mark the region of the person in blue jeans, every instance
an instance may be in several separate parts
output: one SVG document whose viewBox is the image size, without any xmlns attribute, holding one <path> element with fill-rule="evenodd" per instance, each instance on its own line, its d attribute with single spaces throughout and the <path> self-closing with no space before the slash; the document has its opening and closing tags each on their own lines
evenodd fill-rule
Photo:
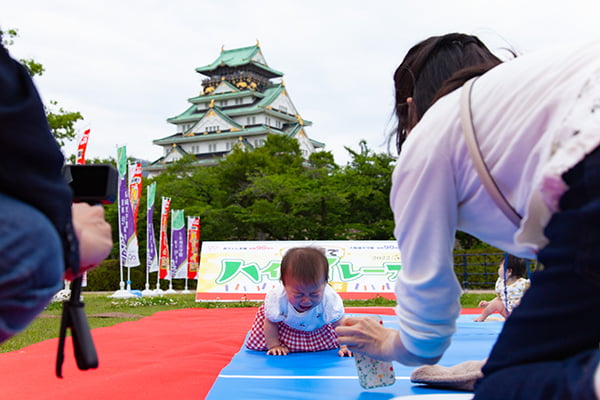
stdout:
<svg viewBox="0 0 600 400">
<path fill-rule="evenodd" d="M 42 103 L 31 78 L 24 67 L 10 56 L 5 48 L 0 44 L 0 343 L 26 327 L 43 309 L 62 285 L 63 277 L 75 277 L 91 267 L 98 265 L 109 253 L 112 247 L 111 228 L 104 218 L 104 212 L 101 206 L 90 206 L 86 204 L 72 204 L 72 191 L 62 175 L 63 156 L 49 129 Z"/>
<path fill-rule="evenodd" d="M 449 346 L 459 312 L 461 289 L 453 270 L 452 253 L 456 230 L 461 230 L 518 257 L 537 258 L 543 269 L 532 274 L 530 287 L 506 322 L 482 370 L 484 375 L 475 386 L 475 399 L 600 399 L 600 67 L 600 42 L 594 42 L 561 46 L 501 61 L 477 37 L 459 33 L 430 37 L 411 48 L 394 74 L 398 126 L 394 136 L 400 154 L 392 178 L 391 204 L 395 220 L 395 234 L 404 263 L 395 285 L 399 330 L 381 327 L 364 318 L 349 318 L 337 330 L 339 341 L 351 350 L 385 360 L 394 360 L 409 365 L 436 364 Z M 460 116 L 464 82 L 477 78 L 467 95 L 478 146 L 488 171 L 499 190 L 520 218 L 507 217 L 484 186 L 467 148 Z"/>
</svg>

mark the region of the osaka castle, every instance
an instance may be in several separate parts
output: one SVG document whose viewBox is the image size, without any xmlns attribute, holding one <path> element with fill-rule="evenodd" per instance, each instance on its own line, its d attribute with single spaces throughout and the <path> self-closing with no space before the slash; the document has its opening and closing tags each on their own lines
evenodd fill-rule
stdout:
<svg viewBox="0 0 600 400">
<path fill-rule="evenodd" d="M 193 155 L 198 166 L 214 165 L 237 146 L 250 151 L 264 143 L 268 135 L 278 134 L 296 138 L 305 157 L 324 148 L 324 143 L 310 139 L 305 130 L 313 123 L 302 118 L 293 103 L 282 79 L 283 73 L 269 67 L 258 43 L 253 46 L 228 50 L 222 49 L 217 59 L 210 64 L 195 69 L 203 76 L 199 95 L 187 99 L 190 104 L 186 110 L 178 115 L 167 119 L 168 123 L 172 124 L 176 133 L 153 141 L 153 144 L 163 147 L 163 156 L 143 168 L 151 178 L 166 169 L 168 164 L 176 161 L 187 154 Z"/>
</svg>

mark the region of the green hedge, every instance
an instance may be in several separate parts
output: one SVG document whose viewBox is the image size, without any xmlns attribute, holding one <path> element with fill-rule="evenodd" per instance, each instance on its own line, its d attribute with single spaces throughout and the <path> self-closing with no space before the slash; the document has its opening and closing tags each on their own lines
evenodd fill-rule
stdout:
<svg viewBox="0 0 600 400">
<path fill-rule="evenodd" d="M 87 279 L 87 286 L 82 290 L 87 291 L 117 291 L 120 287 L 121 276 L 119 260 L 113 259 L 109 259 L 104 261 L 96 268 L 88 272 Z M 145 266 L 130 268 L 131 290 L 145 290 L 146 270 Z M 185 279 L 175 279 L 172 282 L 174 290 L 183 290 L 185 286 Z M 149 277 L 150 289 L 156 289 L 157 272 L 152 272 Z M 196 291 L 196 280 L 188 280 L 188 289 L 192 291 Z M 163 290 L 169 289 L 169 281 L 165 280 L 161 280 L 160 285 Z M 123 281 L 127 284 L 127 268 L 123 268 Z"/>
</svg>

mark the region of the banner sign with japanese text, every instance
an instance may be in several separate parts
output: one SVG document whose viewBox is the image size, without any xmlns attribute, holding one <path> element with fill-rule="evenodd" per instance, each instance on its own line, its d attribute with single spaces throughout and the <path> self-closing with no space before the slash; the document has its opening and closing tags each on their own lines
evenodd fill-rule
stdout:
<svg viewBox="0 0 600 400">
<path fill-rule="evenodd" d="M 170 260 L 168 236 L 167 229 L 168 231 L 168 221 L 170 209 L 171 198 L 162 197 L 161 214 L 159 237 L 159 279 L 168 279 L 170 271 Z"/>
<path fill-rule="evenodd" d="M 200 217 L 188 217 L 187 234 L 187 251 L 188 279 L 196 279 L 198 271 L 200 255 L 199 256 L 200 233 Z"/>
<path fill-rule="evenodd" d="M 153 215 L 156 191 L 156 182 L 154 182 L 147 187 L 147 233 L 146 238 L 147 248 L 146 255 L 148 272 L 155 272 L 159 270 L 158 263 L 157 250 L 153 219 Z"/>
<path fill-rule="evenodd" d="M 401 259 L 396 241 L 253 241 L 233 242 L 208 241 L 202 242 L 199 265 L 196 301 L 215 299 L 228 300 L 253 299 L 261 299 L 278 282 L 281 259 L 287 250 L 294 247 L 313 246 L 324 249 L 330 266 L 329 280 L 332 287 L 344 298 L 371 298 L 379 295 L 392 299 L 396 277 L 401 268 Z"/>
<path fill-rule="evenodd" d="M 138 242 L 134 226 L 133 213 L 129 196 L 129 191 L 127 175 L 128 169 L 127 165 L 126 146 L 117 147 L 118 170 L 119 174 L 118 205 L 119 231 L 120 249 L 120 258 L 121 266 L 130 267 L 135 267 L 140 266 Z"/>
<path fill-rule="evenodd" d="M 184 212 L 184 210 L 172 210 L 171 221 L 171 268 L 170 275 L 172 279 L 185 279 L 187 276 L 187 236 Z"/>
</svg>

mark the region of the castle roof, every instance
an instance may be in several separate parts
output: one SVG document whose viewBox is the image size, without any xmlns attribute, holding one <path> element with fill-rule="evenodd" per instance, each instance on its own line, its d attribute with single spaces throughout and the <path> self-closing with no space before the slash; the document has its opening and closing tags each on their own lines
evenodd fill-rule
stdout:
<svg viewBox="0 0 600 400">
<path fill-rule="evenodd" d="M 266 62 L 258 44 L 257 45 L 228 50 L 221 49 L 221 53 L 217 59 L 208 65 L 196 68 L 196 71 L 207 76 L 211 76 L 220 73 L 219 69 L 226 67 L 235 68 L 245 66 L 251 66 L 260 70 L 269 78 L 282 77 L 284 74 L 269 67 Z"/>
<path fill-rule="evenodd" d="M 256 99 L 252 104 L 230 107 L 227 108 L 226 115 L 233 117 L 243 115 L 250 115 L 265 112 L 269 114 L 275 115 L 290 122 L 298 121 L 298 117 L 294 114 L 290 114 L 282 112 L 271 107 L 272 103 L 285 93 L 285 86 L 280 83 L 267 88 L 264 93 L 251 90 L 242 90 L 234 91 L 227 93 L 221 93 L 213 95 L 202 95 L 191 98 L 188 101 L 193 104 L 187 108 L 184 112 L 178 115 L 167 119 L 167 122 L 175 124 L 190 122 L 194 122 L 202 119 L 209 109 L 200 111 L 197 106 L 199 104 L 214 102 L 247 96 L 252 96 Z M 313 123 L 308 120 L 302 120 L 304 126 L 309 126 Z M 220 107 L 214 106 L 215 110 L 224 110 Z"/>
</svg>

